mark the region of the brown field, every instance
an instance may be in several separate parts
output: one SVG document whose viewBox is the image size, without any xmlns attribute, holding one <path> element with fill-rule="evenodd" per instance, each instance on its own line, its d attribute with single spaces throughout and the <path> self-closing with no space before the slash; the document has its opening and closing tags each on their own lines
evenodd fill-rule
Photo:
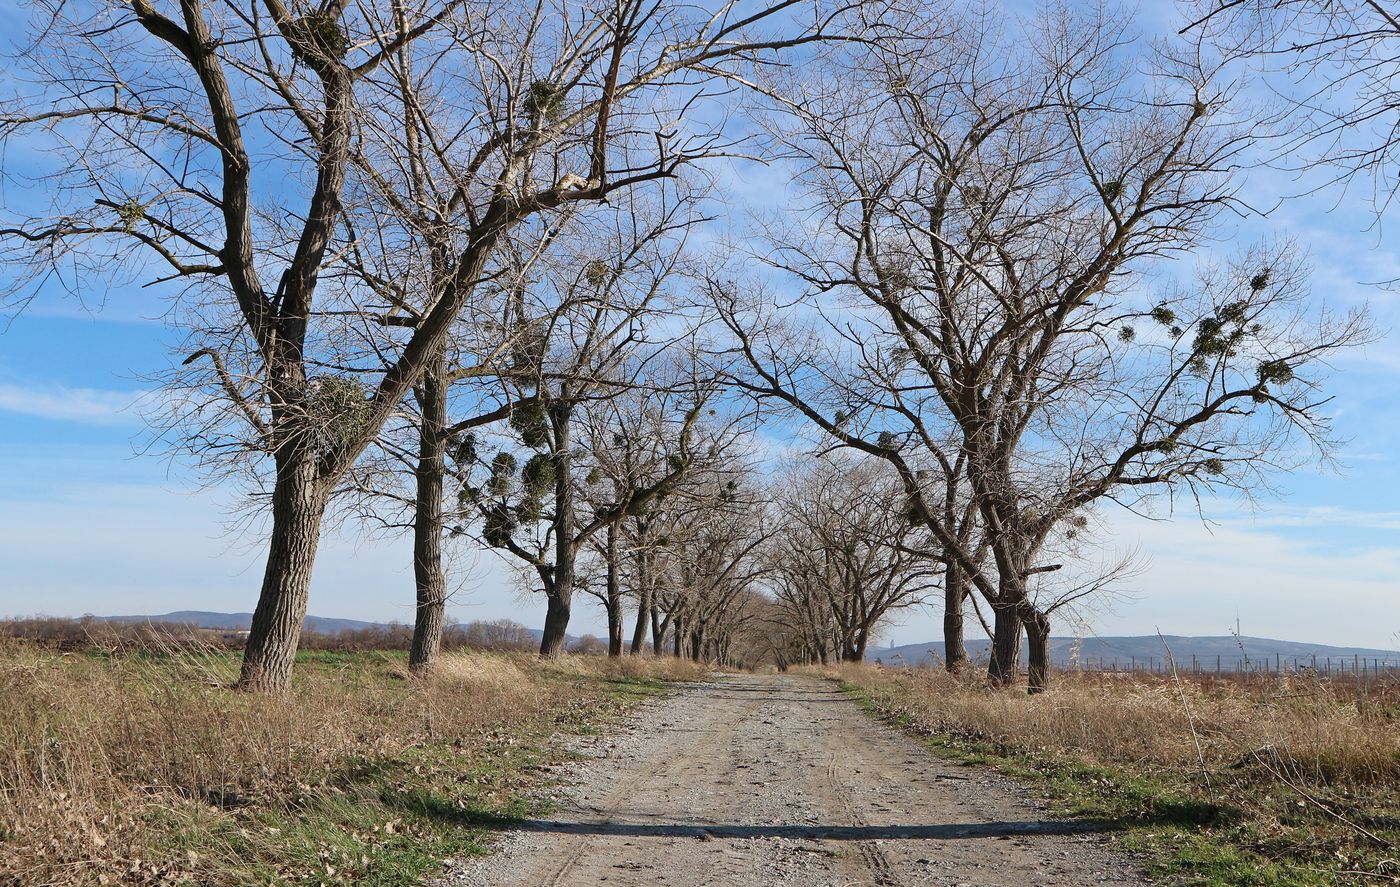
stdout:
<svg viewBox="0 0 1400 887">
<path fill-rule="evenodd" d="M 1368 686 L 1361 695 L 1354 681 L 1311 675 L 1254 675 L 1246 679 L 1138 674 L 1062 673 L 1050 693 L 1028 698 L 1023 691 L 989 691 L 977 676 L 955 677 L 934 669 L 896 670 L 867 666 L 847 666 L 832 671 L 875 709 L 959 756 L 987 759 L 1027 776 L 1046 777 L 1048 791 L 1077 813 L 1110 817 L 1125 826 L 1178 827 L 1206 835 L 1247 854 L 1237 862 L 1244 870 L 1257 869 L 1256 880 L 1206 876 L 1200 883 L 1400 883 L 1400 682 Z M 1261 868 L 1278 862 L 1277 872 Z"/>
<path fill-rule="evenodd" d="M 431 679 L 410 679 L 398 655 L 304 653 L 291 694 L 275 699 L 232 692 L 238 658 L 218 649 L 186 645 L 153 651 L 66 653 L 9 640 L 0 647 L 0 884 L 311 883 L 396 884 L 433 870 L 445 854 L 480 852 L 472 824 L 518 813 L 518 786 L 551 762 L 547 739 L 556 730 L 587 729 L 654 689 L 657 680 L 693 676 L 697 667 L 669 659 L 570 658 L 548 665 L 526 654 L 451 652 Z"/>
<path fill-rule="evenodd" d="M 119 622 L 87 617 L 77 619 L 38 616 L 0 620 L 0 640 L 24 641 L 43 647 L 70 652 L 100 650 L 114 652 L 141 649 L 161 650 L 170 645 L 196 644 L 202 648 L 241 650 L 248 634 L 246 630 L 204 628 L 176 622 Z M 538 649 L 539 641 L 522 626 L 507 619 L 445 626 L 443 633 L 442 650 L 463 650 L 530 651 Z M 408 650 L 414 628 L 399 623 L 330 633 L 303 630 L 297 649 L 342 652 Z M 574 642 L 575 652 L 599 652 L 601 641 L 587 635 Z"/>
<path fill-rule="evenodd" d="M 191 637 L 117 633 L 86 644 L 0 638 L 0 884 L 404 884 L 439 871 L 444 858 L 483 852 L 482 828 L 534 812 L 522 789 L 539 783 L 562 756 L 553 734 L 593 730 L 669 680 L 698 678 L 702 667 L 673 659 L 574 657 L 548 664 L 527 653 L 459 651 L 447 654 L 431 678 L 410 678 L 400 652 L 304 651 L 287 698 L 267 698 L 230 691 L 238 655 Z M 1051 693 L 1028 698 L 1022 690 L 990 691 L 976 675 L 846 665 L 821 671 L 947 755 L 990 764 L 1036 785 L 1065 812 L 1108 821 L 1173 884 L 1400 884 L 1400 681 L 1305 675 L 1189 676 L 1089 672 L 1058 674 Z"/>
</svg>

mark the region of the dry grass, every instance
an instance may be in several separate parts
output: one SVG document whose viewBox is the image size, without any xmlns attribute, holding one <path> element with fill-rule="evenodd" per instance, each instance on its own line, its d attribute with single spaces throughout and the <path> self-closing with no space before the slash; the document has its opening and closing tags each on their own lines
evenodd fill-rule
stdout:
<svg viewBox="0 0 1400 887">
<path fill-rule="evenodd" d="M 697 680 L 704 677 L 708 670 L 707 666 L 693 661 L 666 656 L 624 656 L 616 659 L 600 656 L 572 656 L 549 662 L 534 661 L 541 668 L 559 673 L 612 680 L 640 680 L 685 681 Z"/>
<path fill-rule="evenodd" d="M 456 791 L 453 785 L 463 771 L 489 763 L 498 750 L 547 734 L 560 725 L 595 720 L 643 679 L 690 676 L 666 660 L 628 661 L 619 665 L 578 658 L 548 665 L 520 654 L 453 653 L 429 679 L 408 679 L 400 658 L 374 654 L 313 654 L 301 662 L 292 692 L 282 700 L 255 697 L 226 689 L 236 673 L 237 658 L 221 651 L 187 647 L 155 655 L 61 654 L 13 644 L 0 651 L 0 884 L 151 883 L 244 883 L 254 874 L 233 857 L 266 855 L 262 877 L 296 882 L 308 874 L 276 859 L 280 829 L 265 817 L 297 816 L 371 785 L 382 802 L 386 791 Z M 500 799 L 464 791 L 446 800 L 461 807 Z M 433 768 L 434 784 L 417 787 L 397 771 L 419 774 Z M 369 848 L 393 842 L 370 840 Z"/>
<path fill-rule="evenodd" d="M 1290 772 L 1312 783 L 1352 786 L 1391 784 L 1400 779 L 1400 737 L 1394 711 L 1380 705 L 1361 705 L 1315 677 L 1246 686 L 1233 681 L 1182 681 L 1179 688 L 1168 676 L 1084 674 L 1060 674 L 1053 692 L 1032 698 L 1021 692 L 987 692 L 975 676 L 960 679 L 935 670 L 892 671 L 869 667 L 846 670 L 843 677 L 879 693 L 882 706 L 912 716 L 933 729 L 1020 750 L 1043 749 L 1106 762 L 1127 760 L 1174 769 L 1197 765 L 1193 721 L 1208 768 L 1219 769 L 1248 764 L 1255 752 L 1267 751 L 1268 759 L 1287 761 Z"/>
<path fill-rule="evenodd" d="M 1198 799 L 1197 825 L 1222 827 L 1235 840 L 1263 857 L 1345 872 L 1373 883 L 1400 872 L 1391 858 L 1400 839 L 1400 706 L 1383 692 L 1358 700 L 1352 687 L 1317 677 L 1275 677 L 1247 682 L 1146 675 L 1061 674 L 1052 692 L 1031 698 L 1022 691 L 991 691 L 977 676 L 957 677 L 933 669 L 895 670 L 848 665 L 831 674 L 860 689 L 872 706 L 893 718 L 954 748 L 1020 759 L 1042 774 L 1092 782 L 1101 776 L 1135 782 L 1134 795 L 1155 791 Z M 1136 797 L 1140 810 L 1100 807 L 1154 821 L 1152 799 Z"/>
</svg>

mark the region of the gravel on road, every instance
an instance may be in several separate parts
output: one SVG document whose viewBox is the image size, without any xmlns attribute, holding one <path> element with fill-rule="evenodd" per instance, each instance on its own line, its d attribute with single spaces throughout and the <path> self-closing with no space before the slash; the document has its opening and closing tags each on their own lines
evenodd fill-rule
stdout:
<svg viewBox="0 0 1400 887">
<path fill-rule="evenodd" d="M 765 887 L 855 887 L 859 885 L 939 885 L 975 887 L 1079 887 L 1149 884 L 1131 858 L 1115 851 L 1096 823 L 1050 817 L 1026 792 L 998 774 L 941 760 L 907 736 L 870 718 L 828 681 L 796 675 L 728 675 L 682 686 L 672 695 L 639 711 L 619 732 L 593 738 L 576 749 L 584 756 L 554 790 L 555 812 L 502 832 L 492 855 L 457 862 L 436 887 L 496 887 L 500 885 L 641 885 Z"/>
</svg>

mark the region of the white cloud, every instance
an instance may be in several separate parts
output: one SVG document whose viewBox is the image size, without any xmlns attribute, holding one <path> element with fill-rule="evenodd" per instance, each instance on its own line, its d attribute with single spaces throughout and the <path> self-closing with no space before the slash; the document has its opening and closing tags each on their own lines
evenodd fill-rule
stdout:
<svg viewBox="0 0 1400 887">
<path fill-rule="evenodd" d="M 60 455 L 43 485 L 16 483 L 20 476 L 44 470 L 42 458 L 6 459 L 8 448 L 0 448 L 0 616 L 162 613 L 177 610 L 250 611 L 256 602 L 265 551 L 256 526 L 242 536 L 228 535 L 229 491 L 191 492 L 180 478 L 168 486 L 155 479 L 161 474 L 153 460 L 127 460 L 103 450 Z M 407 538 L 379 539 L 357 537 L 354 526 L 327 530 L 319 548 L 309 608 L 313 615 L 411 623 L 415 611 L 411 544 Z M 449 615 L 461 620 L 510 618 L 534 628 L 543 624 L 543 598 L 519 599 L 505 565 L 493 553 L 462 551 L 454 560 Z M 607 631 L 589 596 L 579 595 L 570 629 L 574 634 Z"/>
<path fill-rule="evenodd" d="M 0 411 L 53 420 L 104 425 L 128 424 L 139 421 L 139 407 L 144 400 L 152 396 L 148 391 L 122 391 L 66 386 L 53 384 L 34 386 L 0 382 Z"/>
<path fill-rule="evenodd" d="M 1191 519 L 1154 522 L 1121 513 L 1109 519 L 1116 543 L 1140 543 L 1149 568 L 1133 582 L 1135 596 L 1094 621 L 1099 634 L 1146 634 L 1158 628 L 1176 634 L 1224 634 L 1238 623 L 1245 634 L 1311 642 L 1393 648 L 1400 644 L 1400 538 L 1395 545 L 1338 543 L 1336 534 L 1301 539 L 1292 528 L 1325 526 L 1358 529 L 1398 529 L 1395 515 L 1330 508 L 1296 508 L 1287 513 L 1250 518 L 1238 512 L 1209 527 Z"/>
<path fill-rule="evenodd" d="M 1218 500 L 1205 503 L 1210 525 L 1184 511 L 1167 520 L 1151 520 L 1121 511 L 1107 513 L 1102 543 L 1111 550 L 1137 547 L 1146 569 L 1117 589 L 1118 596 L 1089 603 L 1085 611 L 1085 629 L 1098 636 L 1169 634 L 1190 635 L 1225 635 L 1238 625 L 1244 635 L 1347 646 L 1400 650 L 1400 534 L 1392 544 L 1387 532 L 1400 529 L 1400 514 L 1325 506 L 1275 505 L 1256 514 L 1236 502 Z M 941 638 L 941 613 L 935 608 L 904 612 L 889 638 L 897 643 L 914 643 Z M 1071 635 L 1078 629 L 1064 614 L 1052 626 L 1056 635 Z M 968 620 L 969 638 L 979 634 L 975 621 Z"/>
</svg>

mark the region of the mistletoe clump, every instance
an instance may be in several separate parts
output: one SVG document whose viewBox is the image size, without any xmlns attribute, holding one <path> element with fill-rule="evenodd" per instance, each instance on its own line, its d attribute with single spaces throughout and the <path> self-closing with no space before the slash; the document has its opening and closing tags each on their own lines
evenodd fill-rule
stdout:
<svg viewBox="0 0 1400 887">
<path fill-rule="evenodd" d="M 1200 320 L 1193 343 L 1193 356 L 1189 367 L 1198 374 L 1203 375 L 1208 371 L 1210 359 L 1228 359 L 1236 356 L 1241 345 L 1248 336 L 1259 333 L 1259 325 L 1248 326 L 1248 303 L 1242 300 L 1228 303 L 1220 307 L 1213 315 Z"/>
<path fill-rule="evenodd" d="M 524 101 L 524 108 L 533 129 L 538 129 L 544 124 L 556 124 L 562 117 L 563 113 L 565 89 L 562 85 L 546 80 L 536 80 L 531 85 Z"/>
<path fill-rule="evenodd" d="M 541 453 L 533 456 L 528 460 L 521 473 L 522 481 L 527 498 L 538 499 L 544 496 L 554 485 L 556 478 L 555 461 L 551 455 Z"/>
<path fill-rule="evenodd" d="M 288 39 L 294 51 L 305 60 L 312 62 L 328 59 L 342 61 L 349 50 L 350 42 L 335 16 L 329 13 L 315 13 L 292 21 L 287 26 Z"/>
<path fill-rule="evenodd" d="M 360 434 L 366 423 L 369 402 L 364 388 L 356 380 L 335 376 L 312 379 L 306 404 L 307 411 L 312 419 L 319 448 L 325 450 L 337 445 L 347 444 Z"/>
<path fill-rule="evenodd" d="M 1291 366 L 1285 361 L 1280 358 L 1262 363 L 1257 370 L 1258 379 L 1261 387 L 1271 384 L 1284 384 L 1293 380 L 1294 372 Z"/>
<path fill-rule="evenodd" d="M 513 454 L 502 451 L 495 455 L 491 463 L 491 473 L 486 485 L 489 492 L 494 496 L 502 497 L 508 494 L 512 486 L 513 478 L 517 465 L 517 460 Z"/>
<path fill-rule="evenodd" d="M 601 289 L 613 273 L 613 269 L 605 262 L 601 260 L 593 260 L 586 265 L 584 274 L 586 282 L 595 289 Z"/>
<path fill-rule="evenodd" d="M 461 471 L 469 470 L 471 466 L 477 460 L 476 438 L 475 434 L 468 432 L 453 442 L 452 458 Z"/>
<path fill-rule="evenodd" d="M 542 366 L 548 345 L 548 336 L 544 323 L 536 318 L 522 321 L 511 347 L 511 364 L 515 374 L 526 379 L 537 374 Z"/>
<path fill-rule="evenodd" d="M 545 406 L 537 399 L 516 406 L 512 411 L 509 420 L 510 425 L 526 446 L 532 449 L 541 449 L 547 447 L 549 440 L 549 428 Z"/>
<path fill-rule="evenodd" d="M 482 538 L 491 547 L 502 548 L 507 546 L 516 528 L 515 518 L 511 510 L 504 505 L 496 504 L 486 510 L 483 523 Z"/>
<path fill-rule="evenodd" d="M 138 223 L 146 218 L 146 212 L 145 205 L 133 198 L 116 207 L 117 214 L 124 228 L 129 231 Z"/>
</svg>

